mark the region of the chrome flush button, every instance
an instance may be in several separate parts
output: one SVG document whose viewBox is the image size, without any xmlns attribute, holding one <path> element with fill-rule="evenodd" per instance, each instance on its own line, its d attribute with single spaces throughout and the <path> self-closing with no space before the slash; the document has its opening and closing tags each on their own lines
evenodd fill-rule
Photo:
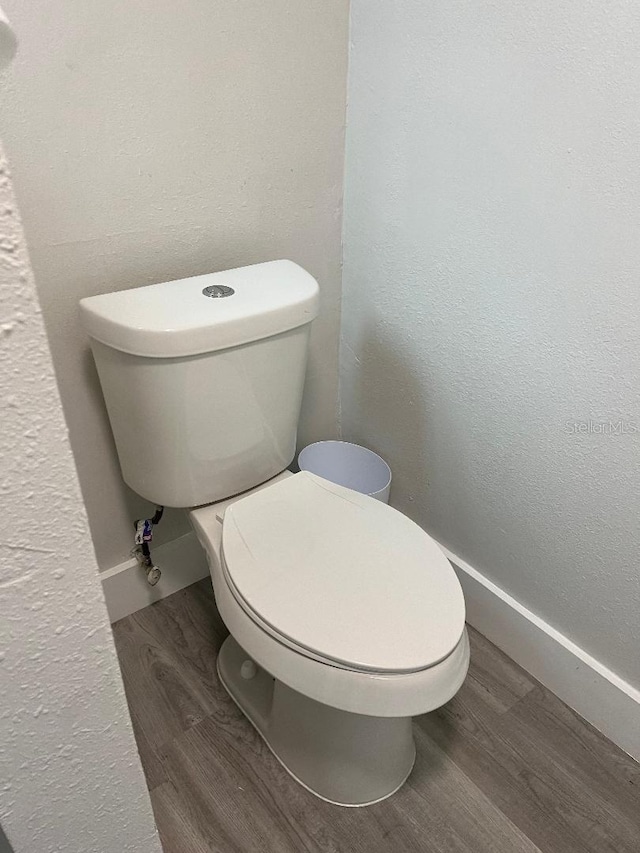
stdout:
<svg viewBox="0 0 640 853">
<path fill-rule="evenodd" d="M 220 285 L 212 285 L 202 289 L 202 294 L 208 297 L 215 298 L 221 298 L 230 296 L 235 293 L 234 289 L 228 286 Z"/>
</svg>

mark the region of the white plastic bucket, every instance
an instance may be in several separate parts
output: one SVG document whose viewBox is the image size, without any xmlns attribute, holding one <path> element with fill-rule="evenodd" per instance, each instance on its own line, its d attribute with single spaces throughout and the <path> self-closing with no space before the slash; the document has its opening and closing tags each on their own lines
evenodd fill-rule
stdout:
<svg viewBox="0 0 640 853">
<path fill-rule="evenodd" d="M 392 476 L 390 468 L 382 458 L 369 449 L 352 443 L 339 441 L 320 441 L 306 447 L 299 453 L 298 462 L 300 470 L 308 471 L 337 484 L 370 496 L 388 504 Z"/>
</svg>

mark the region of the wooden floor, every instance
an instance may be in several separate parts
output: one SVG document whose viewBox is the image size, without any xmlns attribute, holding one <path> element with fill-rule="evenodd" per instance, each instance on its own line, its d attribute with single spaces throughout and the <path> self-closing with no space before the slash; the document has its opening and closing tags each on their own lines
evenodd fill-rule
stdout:
<svg viewBox="0 0 640 853">
<path fill-rule="evenodd" d="M 640 767 L 477 633 L 471 630 L 472 660 L 469 676 L 459 694 L 442 709 L 416 719 L 417 762 L 412 775 L 400 792 L 385 802 L 363 809 L 346 809 L 323 803 L 294 782 L 284 771 L 220 686 L 215 667 L 216 652 L 227 633 L 216 611 L 210 581 L 202 581 L 115 624 L 114 631 L 130 709 L 165 853 L 303 853 L 404 853 L 408 851 L 484 853 L 632 853 L 640 852 Z"/>
</svg>

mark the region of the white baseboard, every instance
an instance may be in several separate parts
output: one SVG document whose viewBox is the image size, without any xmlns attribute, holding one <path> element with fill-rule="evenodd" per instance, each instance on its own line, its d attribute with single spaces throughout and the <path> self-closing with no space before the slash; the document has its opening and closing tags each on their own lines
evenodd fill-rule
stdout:
<svg viewBox="0 0 640 853">
<path fill-rule="evenodd" d="M 445 547 L 441 546 L 456 570 L 464 591 L 468 622 L 612 741 L 636 759 L 640 761 L 640 691 L 629 684 L 577 645 Z"/>
<path fill-rule="evenodd" d="M 194 533 L 189 533 L 185 535 L 153 549 L 153 562 L 162 570 L 162 575 L 156 586 L 150 586 L 147 582 L 145 573 L 134 559 L 128 561 L 100 574 L 110 620 L 112 623 L 128 615 L 172 594 L 209 575 L 209 571 L 205 554 Z"/>
</svg>

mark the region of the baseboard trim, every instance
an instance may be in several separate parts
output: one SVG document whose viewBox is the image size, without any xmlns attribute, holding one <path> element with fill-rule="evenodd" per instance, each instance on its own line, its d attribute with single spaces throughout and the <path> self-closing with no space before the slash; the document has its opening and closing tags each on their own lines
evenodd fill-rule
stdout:
<svg viewBox="0 0 640 853">
<path fill-rule="evenodd" d="M 112 623 L 176 592 L 209 575 L 209 570 L 204 552 L 193 532 L 153 549 L 153 560 L 162 571 L 162 575 L 156 586 L 151 586 L 147 583 L 145 574 L 136 561 L 132 559 L 100 574 L 109 617 Z"/>
<path fill-rule="evenodd" d="M 634 758 L 640 761 L 640 692 L 526 607 L 455 554 L 441 545 L 459 577 L 465 596 L 468 622 L 600 731 Z"/>
</svg>

